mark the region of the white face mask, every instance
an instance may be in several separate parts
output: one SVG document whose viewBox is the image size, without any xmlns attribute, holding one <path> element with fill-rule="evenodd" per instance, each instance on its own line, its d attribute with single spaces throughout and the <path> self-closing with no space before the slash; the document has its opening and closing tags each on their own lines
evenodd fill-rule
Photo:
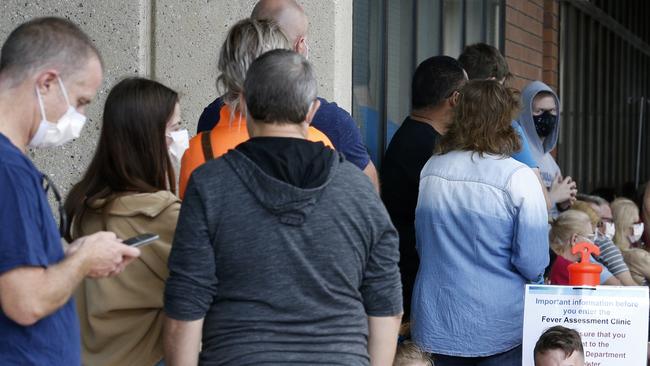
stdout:
<svg viewBox="0 0 650 366">
<path fill-rule="evenodd" d="M 640 240 L 642 236 L 644 229 L 644 224 L 642 223 L 638 223 L 633 225 L 633 234 L 634 235 L 628 236 L 630 243 L 634 243 Z"/>
<path fill-rule="evenodd" d="M 604 234 L 607 238 L 611 240 L 614 237 L 615 233 L 615 224 L 612 222 L 604 222 L 605 232 L 605 234 Z"/>
<path fill-rule="evenodd" d="M 39 104 L 41 116 L 41 121 L 37 131 L 30 141 L 28 145 L 33 148 L 44 148 L 60 146 L 80 136 L 81 131 L 86 121 L 86 117 L 77 111 L 70 103 L 68 94 L 63 83 L 60 78 L 57 78 L 67 105 L 68 109 L 64 115 L 60 117 L 57 123 L 47 122 L 43 100 L 38 87 L 36 89 L 37 96 Z"/>
<path fill-rule="evenodd" d="M 169 132 L 167 136 L 172 139 L 172 143 L 169 145 L 168 150 L 173 159 L 177 162 L 180 163 L 184 153 L 189 147 L 189 133 L 187 129 L 183 129 L 181 130 Z"/>
</svg>

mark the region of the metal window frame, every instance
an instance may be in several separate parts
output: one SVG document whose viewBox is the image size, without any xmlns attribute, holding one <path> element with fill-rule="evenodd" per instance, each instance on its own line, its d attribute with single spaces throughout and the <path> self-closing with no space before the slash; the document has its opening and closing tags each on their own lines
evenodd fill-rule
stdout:
<svg viewBox="0 0 650 366">
<path fill-rule="evenodd" d="M 377 163 L 379 167 L 381 165 L 386 147 L 388 106 L 387 99 L 387 87 L 386 82 L 388 78 L 388 0 L 380 0 L 382 3 L 383 10 L 381 14 L 381 18 L 382 30 L 381 34 L 382 54 L 380 67 L 378 68 L 382 70 L 382 79 L 380 83 L 380 90 L 378 94 L 381 95 L 380 100 L 381 109 L 379 121 L 381 125 L 381 127 L 377 129 L 380 134 L 378 137 L 378 147 L 380 148 L 380 152 L 377 156 Z"/>
<path fill-rule="evenodd" d="M 633 12 L 641 13 L 639 8 L 633 11 L 620 2 L 573 0 L 560 0 L 560 91 L 563 97 L 561 112 L 564 119 L 559 147 L 560 151 L 559 160 L 565 174 L 575 176 L 583 189 L 588 191 L 600 187 L 637 189 L 642 182 L 650 178 L 650 169 L 647 165 L 650 160 L 650 137 L 648 111 L 650 107 L 650 44 L 646 43 L 650 35 L 650 25 L 644 23 L 644 19 Z M 650 4 L 644 2 L 643 10 L 650 11 Z"/>
<path fill-rule="evenodd" d="M 377 155 L 377 166 L 380 166 L 387 147 L 388 125 L 387 81 L 388 77 L 388 24 L 389 0 L 375 0 L 374 5 L 379 6 L 382 10 L 380 15 L 381 29 L 379 36 L 379 42 L 381 46 L 380 58 L 378 66 L 379 74 L 377 97 L 379 120 L 381 125 L 378 129 L 378 146 L 380 150 Z M 496 47 L 503 53 L 505 49 L 505 0 L 497 0 L 498 8 L 498 19 L 496 23 L 498 27 L 496 37 L 498 38 Z M 444 0 L 439 0 L 438 43 L 438 54 L 442 54 L 445 48 L 445 20 L 444 13 L 445 9 Z M 461 7 L 461 30 L 460 45 L 461 51 L 467 44 L 467 0 L 462 0 Z M 488 30 L 487 31 L 488 16 L 493 16 L 492 12 L 488 13 L 488 0 L 481 0 L 482 15 L 481 20 L 481 42 L 487 42 Z M 417 66 L 417 33 L 419 20 L 416 16 L 412 26 L 413 47 L 412 56 L 414 61 L 413 72 Z M 413 5 L 414 15 L 419 13 L 419 0 L 414 0 Z"/>
</svg>

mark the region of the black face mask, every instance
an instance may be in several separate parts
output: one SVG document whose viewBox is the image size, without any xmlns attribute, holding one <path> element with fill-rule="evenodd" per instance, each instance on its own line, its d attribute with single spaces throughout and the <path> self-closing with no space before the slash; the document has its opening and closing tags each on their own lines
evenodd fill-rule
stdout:
<svg viewBox="0 0 650 366">
<path fill-rule="evenodd" d="M 549 111 L 544 111 L 543 113 L 537 116 L 533 116 L 533 119 L 535 126 L 537 134 L 541 137 L 546 137 L 552 133 L 555 127 L 557 120 L 557 116 L 552 115 Z"/>
</svg>

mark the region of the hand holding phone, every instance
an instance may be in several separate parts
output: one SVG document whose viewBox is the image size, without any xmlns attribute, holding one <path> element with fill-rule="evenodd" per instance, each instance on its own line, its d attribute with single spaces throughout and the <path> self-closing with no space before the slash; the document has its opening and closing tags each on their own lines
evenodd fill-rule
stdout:
<svg viewBox="0 0 650 366">
<path fill-rule="evenodd" d="M 143 234 L 124 240 L 123 243 L 124 244 L 134 247 L 141 247 L 150 244 L 159 239 L 159 235 L 150 233 L 145 233 L 147 234 Z"/>
</svg>

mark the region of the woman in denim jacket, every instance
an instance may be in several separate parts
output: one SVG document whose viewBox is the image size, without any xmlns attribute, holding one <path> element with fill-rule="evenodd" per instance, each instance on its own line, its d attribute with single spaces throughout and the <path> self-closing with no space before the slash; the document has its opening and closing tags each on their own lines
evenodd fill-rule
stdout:
<svg viewBox="0 0 650 366">
<path fill-rule="evenodd" d="M 417 248 L 421 263 L 414 289 L 411 321 L 414 340 L 423 350 L 434 354 L 436 365 L 521 365 L 524 287 L 527 282 L 541 281 L 549 259 L 547 211 L 540 184 L 532 170 L 509 156 L 520 148 L 520 140 L 510 123 L 519 106 L 516 92 L 490 80 L 469 81 L 461 90 L 461 100 L 456 108 L 453 124 L 442 140 L 437 152 L 428 162 L 421 172 L 419 196 L 416 212 L 416 228 Z"/>
</svg>

